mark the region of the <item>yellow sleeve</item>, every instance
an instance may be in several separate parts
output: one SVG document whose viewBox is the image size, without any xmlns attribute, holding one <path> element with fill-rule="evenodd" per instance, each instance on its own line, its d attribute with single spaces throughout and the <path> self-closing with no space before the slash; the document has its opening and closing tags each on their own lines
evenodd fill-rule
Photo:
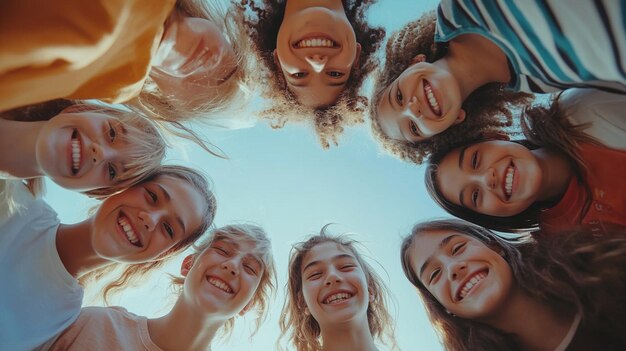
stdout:
<svg viewBox="0 0 626 351">
<path fill-rule="evenodd" d="M 174 6 L 175 0 L 1 0 L 0 5 L 0 111 L 59 98 L 86 99 L 99 99 L 113 103 L 127 101 L 138 94 L 149 71 L 151 58 L 158 46 L 163 32 L 163 25 Z"/>
</svg>

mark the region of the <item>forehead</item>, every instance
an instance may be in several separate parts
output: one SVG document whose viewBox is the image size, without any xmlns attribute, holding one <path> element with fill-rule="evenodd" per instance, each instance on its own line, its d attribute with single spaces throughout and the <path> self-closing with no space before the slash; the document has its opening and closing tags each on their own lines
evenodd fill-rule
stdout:
<svg viewBox="0 0 626 351">
<path fill-rule="evenodd" d="M 353 253 L 349 250 L 345 248 L 341 245 L 334 242 L 324 242 L 313 247 L 304 255 L 302 263 L 302 269 L 311 262 L 316 261 L 327 261 L 332 260 L 335 256 L 342 255 L 348 255 L 354 257 Z"/>
<path fill-rule="evenodd" d="M 168 202 L 167 198 L 169 195 L 169 201 L 177 215 L 185 225 L 187 233 L 192 232 L 202 224 L 202 217 L 207 206 L 205 199 L 195 187 L 187 181 L 169 176 L 165 175 L 157 178 L 146 185 L 155 187 L 160 191 L 156 194 L 161 197 L 166 197 L 160 201 Z M 159 192 L 164 190 L 167 194 Z"/>
<path fill-rule="evenodd" d="M 476 239 L 465 234 L 450 230 L 432 230 L 418 233 L 413 240 L 408 250 L 409 252 L 411 265 L 417 274 L 424 263 L 424 262 L 441 249 L 441 245 L 447 238 L 451 238 L 451 242 L 457 238 L 472 241 L 476 241 L 481 242 Z"/>
<path fill-rule="evenodd" d="M 403 138 L 399 125 L 400 121 L 400 114 L 394 110 L 389 100 L 390 96 L 389 94 L 395 81 L 394 81 L 382 91 L 379 97 L 377 107 L 377 115 L 376 117 L 383 133 L 383 134 L 392 139 L 397 140 L 402 140 Z M 391 96 L 392 100 L 395 97 Z"/>
</svg>

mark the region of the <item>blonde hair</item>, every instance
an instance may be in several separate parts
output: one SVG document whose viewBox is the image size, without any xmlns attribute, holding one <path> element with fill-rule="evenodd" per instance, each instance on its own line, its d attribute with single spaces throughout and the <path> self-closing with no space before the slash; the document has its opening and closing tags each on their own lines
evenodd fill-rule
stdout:
<svg viewBox="0 0 626 351">
<path fill-rule="evenodd" d="M 64 113 L 75 113 L 88 112 L 106 115 L 119 121 L 126 133 L 118 133 L 116 137 L 119 142 L 126 143 L 125 151 L 128 155 L 130 162 L 124 165 L 125 170 L 117 174 L 116 183 L 112 186 L 99 188 L 82 192 L 86 195 L 93 198 L 102 199 L 132 186 L 140 182 L 160 166 L 166 151 L 166 144 L 156 125 L 140 113 L 117 108 L 78 101 L 60 99 L 3 112 L 0 117 L 18 121 L 48 121 L 69 108 L 72 109 Z M 44 193 L 43 178 L 40 177 L 26 180 L 27 186 L 33 195 L 40 196 Z"/>
<path fill-rule="evenodd" d="M 375 54 L 385 35 L 384 29 L 380 27 L 372 27 L 366 20 L 365 12 L 376 0 L 342 0 L 346 16 L 354 29 L 356 40 L 362 47 L 357 63 L 352 69 L 345 89 L 333 105 L 314 108 L 310 108 L 300 104 L 293 93 L 289 90 L 279 65 L 275 62 L 273 53 L 276 46 L 277 33 L 283 20 L 286 2 L 282 0 L 239 0 L 236 6 L 248 34 L 253 39 L 253 50 L 256 59 L 259 63 L 257 79 L 267 84 L 261 95 L 271 101 L 271 107 L 261 112 L 258 117 L 269 120 L 272 129 L 282 128 L 287 122 L 312 122 L 323 149 L 329 148 L 331 143 L 337 146 L 339 137 L 343 132 L 344 128 L 364 123 L 364 115 L 368 105 L 368 98 L 358 94 L 366 77 L 378 64 L 378 59 Z"/>
<path fill-rule="evenodd" d="M 252 65 L 251 51 L 248 37 L 238 24 L 240 20 L 236 11 L 228 11 L 217 1 L 189 0 L 177 0 L 174 11 L 178 11 L 186 16 L 205 19 L 218 27 L 224 35 L 233 49 L 237 66 L 235 72 L 225 81 L 217 86 L 206 87 L 190 101 L 178 99 L 174 96 L 168 96 L 162 93 L 153 79 L 148 77 L 145 82 L 141 92 L 137 98 L 126 104 L 131 108 L 140 110 L 155 120 L 168 122 L 173 121 L 203 120 L 212 126 L 211 118 L 229 111 L 244 108 L 249 99 L 248 86 L 250 82 L 249 75 Z M 174 123 L 174 127 L 180 129 L 180 125 Z M 189 133 L 189 129 L 184 129 L 184 133 Z"/>
<path fill-rule="evenodd" d="M 319 234 L 312 236 L 307 240 L 294 245 L 290 254 L 287 287 L 288 291 L 279 322 L 281 331 L 281 340 L 290 332 L 290 340 L 299 351 L 322 351 L 322 346 L 320 338 L 321 332 L 320 326 L 311 314 L 302 313 L 307 308 L 302 291 L 302 266 L 305 255 L 316 246 L 328 242 L 336 244 L 352 253 L 365 273 L 369 292 L 374 298 L 370 300 L 367 310 L 367 316 L 370 333 L 374 338 L 378 338 L 393 349 L 396 345 L 393 320 L 387 309 L 390 292 L 379 275 L 374 270 L 363 258 L 356 248 L 357 242 L 344 236 L 330 236 L 327 232 L 328 224 L 321 229 Z"/>
<path fill-rule="evenodd" d="M 256 309 L 258 315 L 255 321 L 255 329 L 251 335 L 255 335 L 260 326 L 267 317 L 269 299 L 275 294 L 276 286 L 276 270 L 269 237 L 261 227 L 250 224 L 233 224 L 211 230 L 205 238 L 199 243 L 195 245 L 193 254 L 194 258 L 200 255 L 216 241 L 224 240 L 233 242 L 246 241 L 250 241 L 254 242 L 255 246 L 254 252 L 258 255 L 263 263 L 264 267 L 260 282 L 258 286 L 252 301 L 251 307 Z M 231 317 L 224 325 L 224 335 L 230 335 L 234 326 L 235 317 Z M 172 280 L 174 284 L 179 286 L 181 290 L 184 283 L 185 278 L 181 277 L 173 277 Z"/>
<path fill-rule="evenodd" d="M 121 266 L 123 269 L 122 273 L 114 280 L 103 288 L 102 292 L 102 296 L 107 304 L 109 294 L 122 288 L 130 282 L 135 281 L 151 271 L 162 266 L 166 262 L 191 245 L 212 225 L 217 205 L 215 196 L 211 190 L 208 180 L 202 174 L 195 170 L 184 166 L 174 165 L 166 165 L 160 167 L 147 178 L 142 181 L 142 183 L 154 181 L 161 177 L 168 177 L 178 179 L 186 182 L 192 186 L 198 194 L 200 194 L 205 201 L 206 206 L 201 217 L 201 224 L 197 229 L 168 250 L 152 261 L 134 264 L 122 264 L 114 262 L 111 264 L 87 273 L 79 278 L 81 284 L 86 285 L 92 280 L 100 280 L 102 277 L 107 276 Z"/>
</svg>

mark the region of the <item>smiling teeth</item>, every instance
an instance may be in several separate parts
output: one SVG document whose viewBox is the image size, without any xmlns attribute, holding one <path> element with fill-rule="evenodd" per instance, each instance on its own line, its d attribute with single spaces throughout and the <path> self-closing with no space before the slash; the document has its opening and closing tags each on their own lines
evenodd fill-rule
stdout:
<svg viewBox="0 0 626 351">
<path fill-rule="evenodd" d="M 331 48 L 335 46 L 333 41 L 328 39 L 322 38 L 314 38 L 310 39 L 307 39 L 299 41 L 295 46 L 299 48 L 320 47 L 331 47 Z"/>
<path fill-rule="evenodd" d="M 514 174 L 514 167 L 510 166 L 507 169 L 505 180 L 505 192 L 508 197 L 510 197 L 512 193 L 512 186 Z"/>
<path fill-rule="evenodd" d="M 81 145 L 80 141 L 77 137 L 77 133 L 75 130 L 72 135 L 71 143 L 72 151 L 72 171 L 75 175 L 77 173 L 80 165 L 81 155 Z"/>
<path fill-rule="evenodd" d="M 124 217 L 120 217 L 118 220 L 118 224 L 122 227 L 127 237 L 127 238 L 133 245 L 141 247 L 142 246 L 140 241 L 134 232 L 128 220 Z"/>
<path fill-rule="evenodd" d="M 486 278 L 487 274 L 483 272 L 482 272 L 475 275 L 469 280 L 468 280 L 460 291 L 459 296 L 459 300 L 463 299 L 467 294 L 477 283 L 485 278 Z"/>
<path fill-rule="evenodd" d="M 435 98 L 433 93 L 432 88 L 428 83 L 424 83 L 424 88 L 428 102 L 431 108 L 435 113 L 435 114 L 439 115 L 441 114 L 441 110 Z"/>
<path fill-rule="evenodd" d="M 207 277 L 207 281 L 212 285 L 225 292 L 231 294 L 233 293 L 233 290 L 226 284 L 222 281 L 213 277 Z"/>
<path fill-rule="evenodd" d="M 354 295 L 347 293 L 337 293 L 328 297 L 324 300 L 324 304 L 333 304 L 338 303 L 344 300 L 346 300 L 352 297 Z"/>
</svg>

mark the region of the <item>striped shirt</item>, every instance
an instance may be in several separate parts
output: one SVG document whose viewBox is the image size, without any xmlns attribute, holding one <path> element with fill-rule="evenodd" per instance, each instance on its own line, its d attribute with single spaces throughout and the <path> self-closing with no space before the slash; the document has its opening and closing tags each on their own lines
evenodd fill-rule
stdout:
<svg viewBox="0 0 626 351">
<path fill-rule="evenodd" d="M 512 78 L 508 85 L 511 90 L 538 93 L 556 91 L 572 87 L 591 87 L 613 92 L 626 93 L 626 0 L 442 0 L 437 12 L 437 26 L 435 40 L 439 42 L 447 42 L 462 34 L 479 34 L 497 44 L 508 58 Z"/>
</svg>

